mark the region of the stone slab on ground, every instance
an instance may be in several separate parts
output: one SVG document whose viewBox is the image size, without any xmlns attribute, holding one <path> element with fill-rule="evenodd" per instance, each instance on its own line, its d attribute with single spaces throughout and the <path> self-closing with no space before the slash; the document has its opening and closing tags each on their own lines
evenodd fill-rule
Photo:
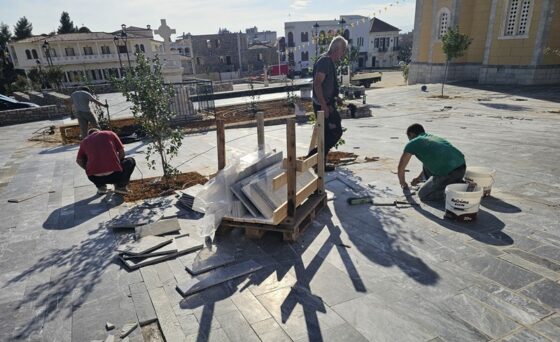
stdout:
<svg viewBox="0 0 560 342">
<path fill-rule="evenodd" d="M 143 253 L 139 255 L 134 255 L 124 254 L 121 256 L 125 259 L 135 259 L 151 257 L 172 254 L 178 252 L 177 245 L 174 239 L 171 239 L 171 242 L 165 245 L 147 253 Z"/>
<path fill-rule="evenodd" d="M 230 254 L 226 252 L 222 252 L 219 250 L 212 250 L 207 248 L 203 248 L 197 253 L 193 253 L 185 256 L 181 258 L 181 261 L 185 267 L 188 272 L 193 275 L 198 275 L 219 267 L 232 263 L 235 259 L 235 256 Z"/>
<path fill-rule="evenodd" d="M 133 242 L 128 243 L 124 245 L 117 247 L 116 251 L 122 253 L 130 255 L 137 256 L 147 254 L 173 242 L 174 240 L 173 238 L 169 238 L 150 235 L 141 238 Z"/>
<path fill-rule="evenodd" d="M 124 213 L 117 216 L 106 222 L 106 227 L 112 229 L 132 229 L 138 226 L 140 226 L 155 222 L 163 217 L 163 211 L 152 208 L 146 207 L 137 206 L 139 207 L 133 207 L 129 209 Z"/>
<path fill-rule="evenodd" d="M 208 288 L 225 282 L 257 271 L 263 267 L 254 261 L 250 260 L 244 262 L 215 270 L 200 277 L 200 279 L 194 278 L 185 283 L 177 284 L 177 289 L 182 296 L 188 296 L 204 290 Z"/>
<path fill-rule="evenodd" d="M 165 219 L 152 223 L 141 226 L 135 228 L 137 238 L 138 237 L 144 237 L 152 235 L 159 236 L 171 233 L 180 231 L 181 228 L 178 219 L 174 218 L 170 219 Z"/>
<path fill-rule="evenodd" d="M 156 321 L 157 317 L 148 293 L 148 291 L 144 283 L 129 284 L 132 299 L 140 326 L 146 325 Z"/>
</svg>

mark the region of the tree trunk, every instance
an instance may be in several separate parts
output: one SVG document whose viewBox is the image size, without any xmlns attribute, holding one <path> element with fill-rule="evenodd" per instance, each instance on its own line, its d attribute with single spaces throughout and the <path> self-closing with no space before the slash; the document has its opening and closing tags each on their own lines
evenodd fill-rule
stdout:
<svg viewBox="0 0 560 342">
<path fill-rule="evenodd" d="M 444 78 L 442 83 L 441 96 L 442 98 L 444 95 L 444 86 L 446 82 L 448 68 L 449 62 L 449 60 L 446 61 L 446 62 L 444 74 Z"/>
</svg>

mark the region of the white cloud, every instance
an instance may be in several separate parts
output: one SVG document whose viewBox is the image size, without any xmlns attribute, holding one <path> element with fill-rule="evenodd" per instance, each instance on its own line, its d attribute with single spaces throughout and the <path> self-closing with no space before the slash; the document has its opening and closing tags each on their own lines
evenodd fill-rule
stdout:
<svg viewBox="0 0 560 342">
<path fill-rule="evenodd" d="M 309 1 L 307 0 L 293 0 L 292 5 L 291 3 L 290 7 L 296 10 L 300 10 L 305 8 L 306 7 L 307 7 Z"/>
</svg>

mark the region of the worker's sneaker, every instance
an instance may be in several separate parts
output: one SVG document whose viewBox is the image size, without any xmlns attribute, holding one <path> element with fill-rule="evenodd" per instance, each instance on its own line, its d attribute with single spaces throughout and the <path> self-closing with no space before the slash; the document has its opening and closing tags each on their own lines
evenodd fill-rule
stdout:
<svg viewBox="0 0 560 342">
<path fill-rule="evenodd" d="M 97 187 L 97 194 L 100 195 L 107 194 L 108 192 L 107 186 L 106 185 L 102 185 L 102 186 Z"/>
<path fill-rule="evenodd" d="M 125 195 L 129 193 L 129 191 L 127 187 L 125 186 L 115 186 L 114 192 L 118 194 Z"/>
</svg>

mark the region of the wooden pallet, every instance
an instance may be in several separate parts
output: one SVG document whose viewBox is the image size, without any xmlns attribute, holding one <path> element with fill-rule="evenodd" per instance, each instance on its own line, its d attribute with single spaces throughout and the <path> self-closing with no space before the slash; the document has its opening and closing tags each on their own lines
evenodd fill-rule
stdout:
<svg viewBox="0 0 560 342">
<path fill-rule="evenodd" d="M 287 199 L 285 203 L 274 211 L 272 219 L 268 220 L 261 220 L 253 218 L 244 218 L 224 217 L 219 228 L 219 234 L 234 228 L 243 228 L 247 237 L 255 239 L 261 238 L 268 231 L 282 232 L 285 241 L 296 241 L 301 234 L 312 222 L 319 211 L 326 205 L 327 201 L 324 184 L 324 115 L 321 110 L 317 116 L 317 123 L 311 141 L 310 150 L 316 143 L 317 153 L 304 160 L 296 160 L 295 116 L 286 120 L 287 157 L 283 162 L 284 172 L 274 179 L 273 186 L 275 190 L 282 186 L 287 184 Z M 223 169 L 226 163 L 225 152 L 225 129 L 223 121 L 217 121 L 217 134 L 218 168 Z M 298 191 L 296 187 L 297 170 L 301 172 L 315 166 L 317 170 L 317 178 Z M 264 123 L 262 113 L 257 113 L 257 142 L 259 150 L 265 148 Z"/>
<path fill-rule="evenodd" d="M 312 223 L 316 216 L 327 204 L 327 199 L 326 194 L 320 195 L 316 193 L 308 198 L 301 206 L 297 208 L 296 214 L 291 223 L 288 219 L 277 225 L 264 223 L 251 222 L 241 221 L 235 218 L 227 217 L 223 218 L 218 232 L 222 234 L 236 228 L 240 228 L 245 229 L 245 234 L 248 238 L 255 239 L 259 239 L 263 237 L 266 232 L 275 232 L 283 234 L 284 241 L 292 242 L 297 240 L 307 227 Z"/>
</svg>

